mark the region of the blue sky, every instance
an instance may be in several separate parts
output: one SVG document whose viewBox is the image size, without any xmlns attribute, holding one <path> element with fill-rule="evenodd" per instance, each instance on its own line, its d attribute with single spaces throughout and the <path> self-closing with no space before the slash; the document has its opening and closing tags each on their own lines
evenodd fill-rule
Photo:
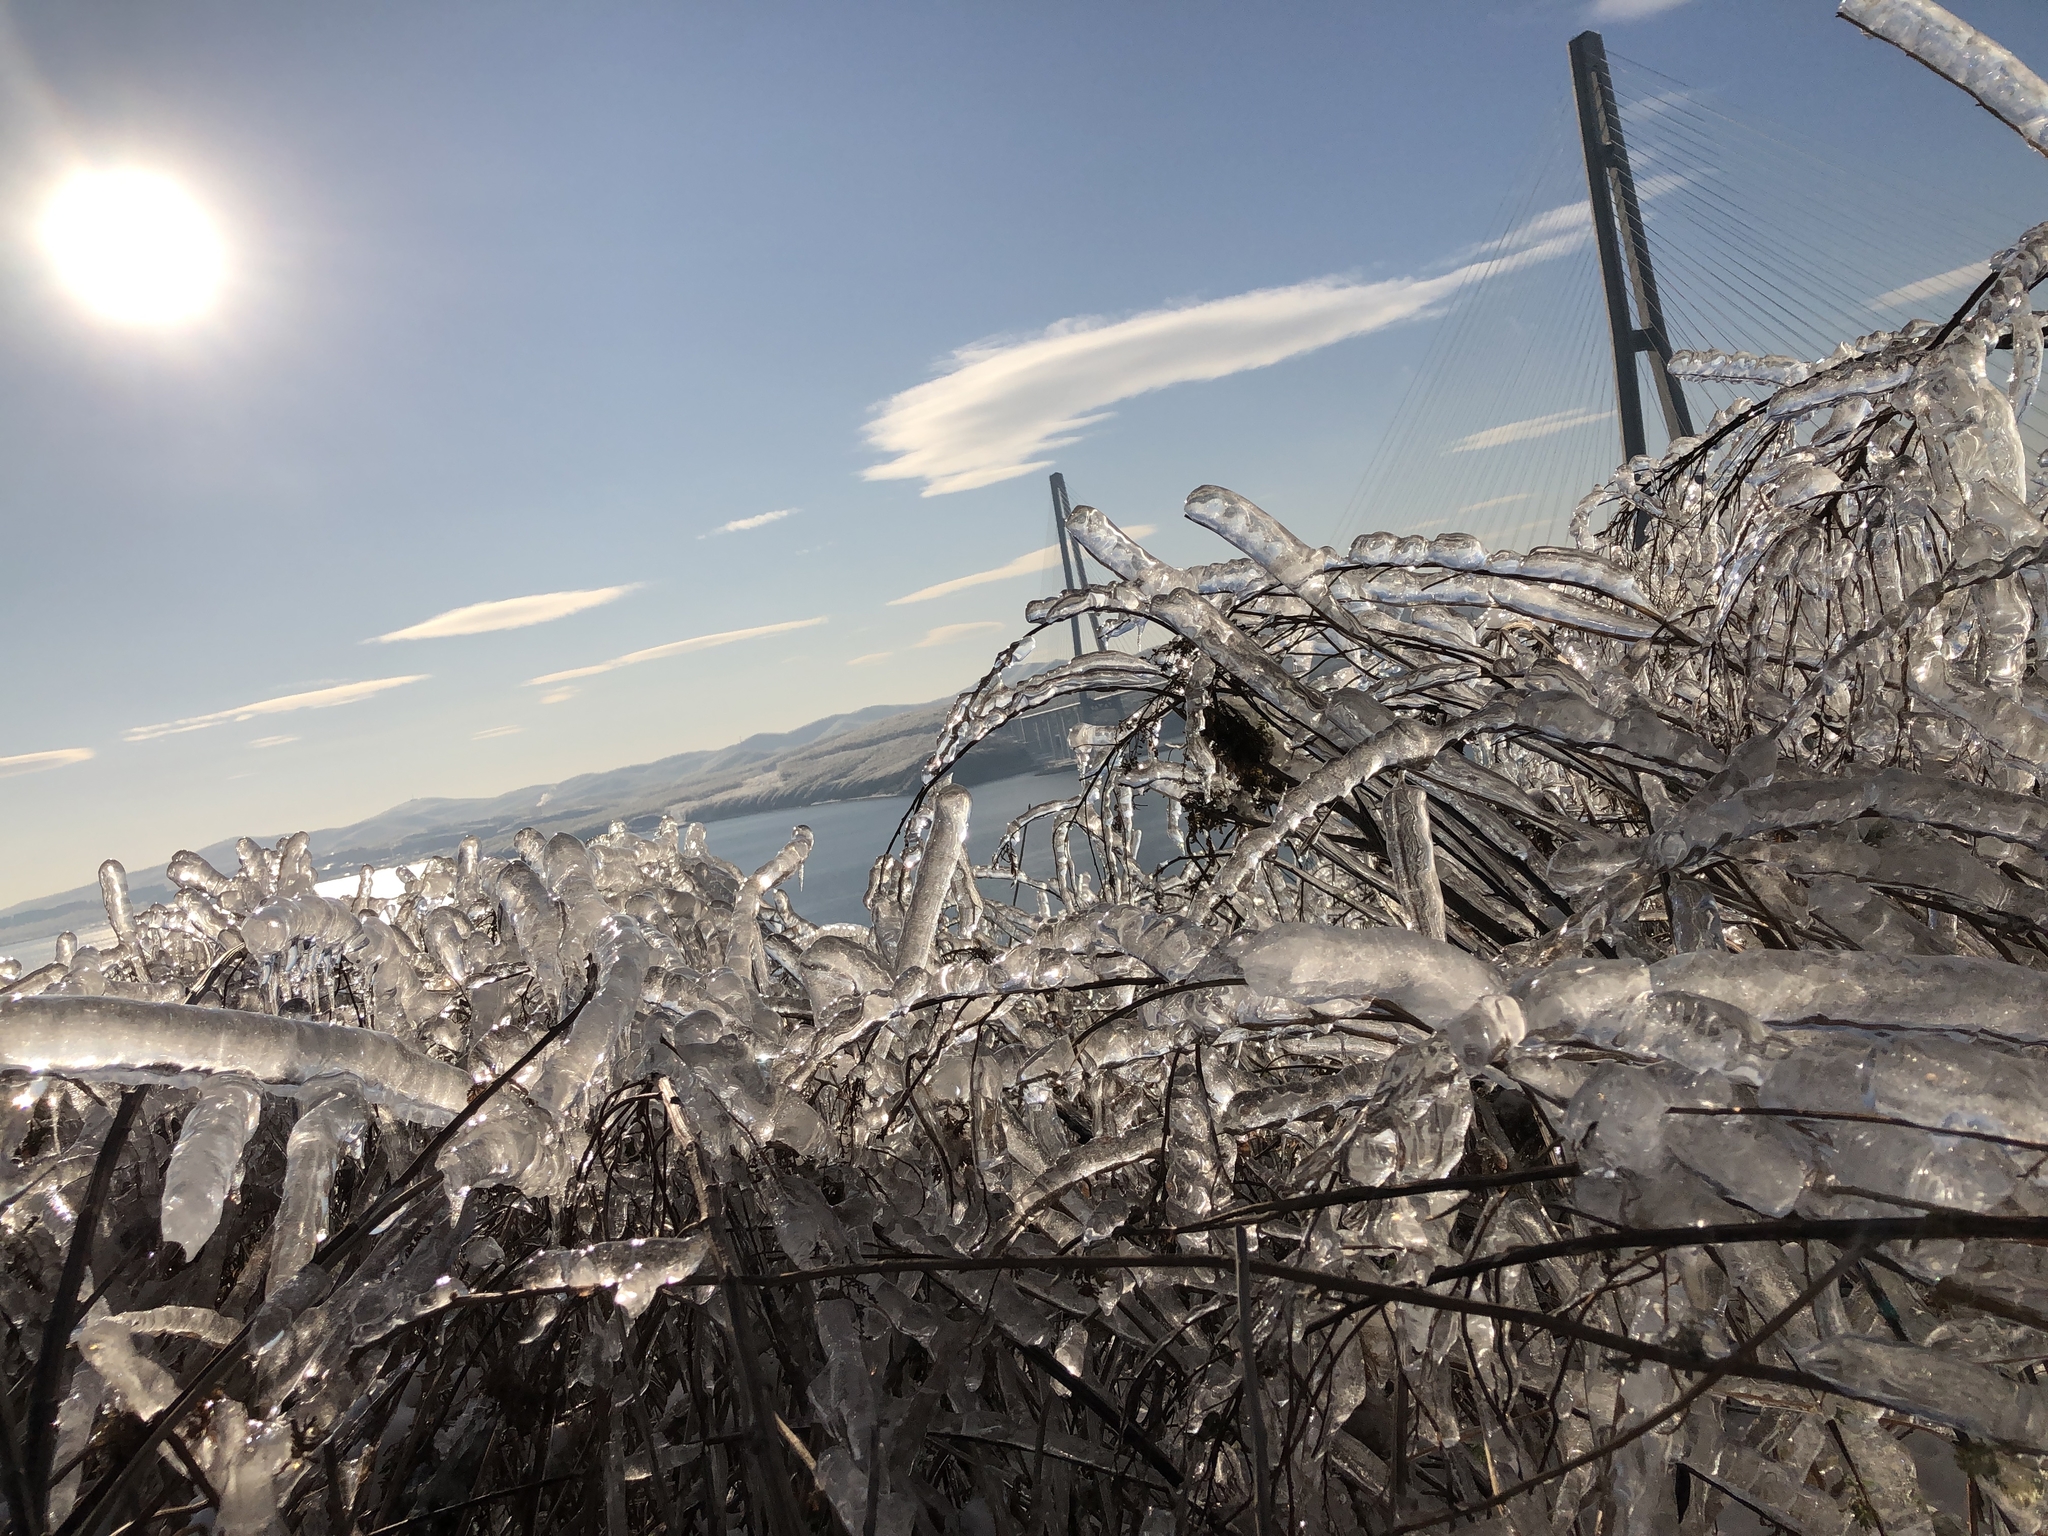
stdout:
<svg viewBox="0 0 2048 1536">
<path fill-rule="evenodd" d="M 934 698 L 969 682 L 1044 589 L 1045 467 L 1178 559 L 1206 557 L 1176 512 L 1194 484 L 1231 484 L 1314 538 L 1331 538 L 1430 338 L 1441 283 L 1489 239 L 1566 91 L 1565 40 L 1590 23 L 1619 51 L 1822 146 L 1843 146 L 1996 212 L 2013 233 L 2048 214 L 2048 167 L 1951 88 L 1806 0 L 1504 0 L 1497 4 L 752 5 L 363 3 L 335 7 L 49 0 L 12 6 L 0 83 L 0 513 L 8 570 L 0 618 L 0 904 L 86 881 L 102 856 L 158 865 L 179 845 L 349 821 L 410 797 L 483 794 L 733 740 L 865 704 Z M 190 328 L 146 334 L 97 323 L 59 292 L 32 232 L 52 185 L 78 165 L 139 164 L 180 178 L 220 219 L 233 268 L 217 310 Z M 1963 0 L 1956 9 L 2038 65 L 2048 63 L 2048 9 L 2024 0 Z"/>
</svg>

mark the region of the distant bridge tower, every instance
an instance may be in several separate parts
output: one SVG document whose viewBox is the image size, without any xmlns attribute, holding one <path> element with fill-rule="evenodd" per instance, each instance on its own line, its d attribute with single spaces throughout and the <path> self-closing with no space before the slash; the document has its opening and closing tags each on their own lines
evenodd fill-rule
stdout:
<svg viewBox="0 0 2048 1536">
<path fill-rule="evenodd" d="M 1637 356 L 1647 353 L 1653 383 L 1669 438 L 1692 435 L 1693 427 L 1681 385 L 1669 375 L 1670 347 L 1602 37 L 1588 30 L 1570 41 L 1569 53 L 1601 273 L 1613 347 L 1617 406 L 1624 458 L 1631 459 L 1647 452 Z M 1637 541 L 1647 532 L 1638 519 Z"/>
<path fill-rule="evenodd" d="M 1088 584 L 1082 552 L 1067 529 L 1067 517 L 1071 509 L 1063 474 L 1055 472 L 1050 477 L 1054 523 L 1067 591 L 1079 591 Z M 1074 655 L 1078 658 L 1085 653 L 1080 616 L 1070 620 Z M 1105 648 L 1099 618 L 1091 611 L 1086 618 L 1096 651 Z"/>
</svg>

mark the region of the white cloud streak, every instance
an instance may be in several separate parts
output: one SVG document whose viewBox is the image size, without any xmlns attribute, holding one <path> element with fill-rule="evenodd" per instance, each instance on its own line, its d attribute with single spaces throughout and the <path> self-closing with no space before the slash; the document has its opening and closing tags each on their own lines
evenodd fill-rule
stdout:
<svg viewBox="0 0 2048 1536">
<path fill-rule="evenodd" d="M 440 613 L 417 624 L 372 638 L 372 643 L 457 637 L 522 628 L 556 620 L 614 601 L 636 590 L 641 584 L 635 583 L 599 589 L 554 592 L 473 604 Z"/>
<path fill-rule="evenodd" d="M 486 729 L 472 734 L 472 740 L 487 740 L 500 738 L 521 732 L 524 728 L 516 725 L 507 725 Z"/>
<path fill-rule="evenodd" d="M 1532 214 L 1503 235 L 1460 247 L 1446 258 L 1443 265 L 1468 278 L 1484 276 L 1489 263 L 1502 258 L 1529 256 L 1513 264 L 1560 254 L 1591 242 L 1592 234 L 1590 201 L 1583 199 Z M 1646 198 L 1650 179 L 1637 184 L 1638 199 Z"/>
<path fill-rule="evenodd" d="M 254 739 L 248 744 L 255 749 L 267 749 L 300 741 L 301 737 L 294 735 L 272 735 Z"/>
<path fill-rule="evenodd" d="M 1058 568 L 1060 563 L 1058 546 L 1051 546 L 1016 558 L 999 567 L 939 583 L 889 601 L 888 606 L 901 606 L 935 599 L 978 586 Z"/>
<path fill-rule="evenodd" d="M 1534 496 L 1534 492 L 1518 492 L 1483 500 L 1460 507 L 1451 515 L 1456 516 L 1530 499 Z"/>
<path fill-rule="evenodd" d="M 1568 511 L 1553 511 L 1548 513 L 1539 513 L 1497 530 L 1493 536 L 1496 548 L 1510 548 L 1519 547 L 1514 541 L 1526 534 L 1551 528 L 1563 517 L 1568 516 Z"/>
<path fill-rule="evenodd" d="M 1452 252 L 1443 265 L 1458 268 L 1480 280 L 1496 271 L 1512 271 L 1529 264 L 1567 254 L 1593 243 L 1590 201 L 1582 199 L 1531 214 L 1500 237 L 1468 245 Z M 1636 193 L 1640 202 L 1657 200 L 1698 180 L 1694 175 L 1662 172 L 1641 177 L 1636 183 Z M 1674 96 L 1650 100 L 1676 104 L 1685 98 Z M 1632 110 L 1641 110 L 1641 103 L 1631 102 Z"/>
<path fill-rule="evenodd" d="M 1642 19 L 1674 9 L 1686 3 L 1686 0 L 1596 0 L 1588 12 L 1588 20 L 1610 22 L 1624 22 Z"/>
<path fill-rule="evenodd" d="M 746 531 L 769 525 L 790 516 L 797 508 L 775 510 L 753 516 L 731 520 L 721 525 L 702 537 L 711 537 L 741 531 Z"/>
<path fill-rule="evenodd" d="M 1464 283 L 1574 251 L 1591 236 L 1569 206 L 1531 220 L 1478 259 L 1434 276 L 1362 282 L 1330 277 L 1112 320 L 1089 316 L 1062 320 L 1035 335 L 977 343 L 954 352 L 943 375 L 895 395 L 880 405 L 864 430 L 872 447 L 893 457 L 862 472 L 867 480 L 922 479 L 926 497 L 984 487 L 1048 467 L 1050 453 L 1106 419 L 1114 402 L 1182 383 L 1212 380 L 1273 364 L 1348 339 L 1435 313 Z"/>
<path fill-rule="evenodd" d="M 1875 297 L 1871 302 L 1874 308 L 1908 307 L 1930 299 L 1968 290 L 1983 280 L 1989 270 L 1988 263 L 1979 261 L 1895 288 Z"/>
<path fill-rule="evenodd" d="M 976 621 L 935 627 L 916 643 L 913 648 L 929 648 L 946 645 L 984 631 L 1001 630 L 1007 627 L 998 621 Z"/>
<path fill-rule="evenodd" d="M 272 698 L 208 714 L 158 724 L 135 727 L 124 733 L 124 741 L 141 742 L 269 715 L 345 705 L 426 679 L 426 673 L 352 683 Z"/>
<path fill-rule="evenodd" d="M 1509 423 L 1475 432 L 1451 444 L 1445 451 L 1451 453 L 1479 451 L 1535 439 L 1610 419 L 1611 413 L 1603 410 L 1574 409 Z"/>
<path fill-rule="evenodd" d="M 826 622 L 825 615 L 814 618 L 699 636 L 634 652 L 589 666 L 557 672 L 529 679 L 528 686 L 542 686 L 571 681 L 610 672 L 625 667 L 721 646 L 743 640 L 817 626 Z M 556 695 L 550 695 L 542 702 L 558 702 Z M 562 698 L 568 697 L 567 691 L 559 691 Z"/>
<path fill-rule="evenodd" d="M 901 606 L 940 598 L 974 587 L 1059 568 L 1060 562 L 1058 546 L 1054 545 L 1016 558 L 999 567 L 942 582 L 890 601 L 886 606 Z M 1123 530 L 1132 538 L 1142 538 L 1156 531 L 1155 525 L 1137 524 Z"/>
<path fill-rule="evenodd" d="M 93 749 L 81 748 L 59 749 L 0 757 L 0 779 L 46 771 L 90 760 L 96 755 Z"/>
<path fill-rule="evenodd" d="M 876 663 L 893 656 L 894 652 L 888 651 L 869 653 L 849 659 L 846 663 L 847 666 L 861 666 Z"/>
</svg>

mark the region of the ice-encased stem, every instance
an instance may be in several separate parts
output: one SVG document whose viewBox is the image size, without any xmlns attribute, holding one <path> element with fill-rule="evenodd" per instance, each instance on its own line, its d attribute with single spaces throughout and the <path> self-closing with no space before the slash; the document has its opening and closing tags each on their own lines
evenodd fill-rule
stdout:
<svg viewBox="0 0 2048 1536">
<path fill-rule="evenodd" d="M 1733 954 L 1698 953 L 1673 956 L 1650 967 L 1655 989 L 1718 999 L 1769 1023 L 1790 1023 L 1809 1018 L 1830 1018 L 1877 1028 L 1930 1029 L 1988 1033 L 2028 1041 L 2048 1040 L 2048 975 L 2001 961 L 1959 956 L 1889 956 L 1849 952 L 1823 953 L 1764 950 Z"/>
<path fill-rule="evenodd" d="M 208 1082 L 183 1123 L 165 1175 L 161 1225 L 164 1241 L 178 1243 L 190 1259 L 218 1227 L 225 1201 L 239 1182 L 242 1154 L 261 1117 L 261 1093 L 254 1083 L 230 1075 Z"/>
<path fill-rule="evenodd" d="M 382 1031 L 254 1013 L 108 996 L 43 996 L 0 1000 L 0 1069 L 123 1082 L 201 1082 L 228 1073 L 264 1083 L 271 1091 L 295 1093 L 322 1077 L 349 1076 L 360 1085 L 365 1098 L 405 1120 L 431 1124 L 443 1123 L 467 1103 L 472 1083 L 466 1073 Z"/>
<path fill-rule="evenodd" d="M 216 1348 L 224 1346 L 240 1335 L 240 1324 L 211 1309 L 189 1306 L 168 1305 L 112 1315 L 111 1320 L 120 1324 L 131 1333 L 166 1334 L 195 1339 Z"/>
<path fill-rule="evenodd" d="M 522 1261 L 502 1282 L 502 1292 L 611 1289 L 616 1306 L 636 1319 L 652 1301 L 659 1288 L 696 1276 L 711 1252 L 711 1237 L 702 1230 L 687 1237 L 601 1242 L 574 1249 L 543 1250 Z"/>
<path fill-rule="evenodd" d="M 553 1052 L 532 1095 L 535 1105 L 557 1120 L 585 1088 L 601 1098 L 618 1074 L 617 1045 L 632 1024 L 640 1004 L 643 980 L 654 958 L 653 949 L 628 919 L 616 919 L 630 926 L 617 942 L 616 954 L 595 996 L 583 1007 L 565 1041 Z"/>
<path fill-rule="evenodd" d="M 122 948 L 133 951 L 136 940 L 136 929 L 125 867 L 117 860 L 107 859 L 99 866 L 98 876 L 104 906 L 110 926 Z"/>
<path fill-rule="evenodd" d="M 962 856 L 968 832 L 971 798 L 967 790 L 950 784 L 935 794 L 933 820 L 925 841 L 917 881 L 896 954 L 896 969 L 899 975 L 930 964 L 939 919 L 951 887 L 954 871 Z"/>
<path fill-rule="evenodd" d="M 560 911 L 533 867 L 523 860 L 514 860 L 500 872 L 495 893 L 502 917 L 500 932 L 509 930 L 525 956 L 556 1017 L 560 1016 L 563 1000 L 562 947 L 563 925 Z"/>
<path fill-rule="evenodd" d="M 1419 785 L 1403 784 L 1387 796 L 1389 844 L 1403 901 L 1413 931 L 1442 942 L 1446 934 L 1445 907 L 1437 870 L 1427 793 Z"/>
<path fill-rule="evenodd" d="M 1965 91 L 2044 155 L 2048 155 L 2048 85 L 2008 50 L 1931 0 L 1841 0 L 1837 13 L 1872 36 L 1891 43 Z"/>
<path fill-rule="evenodd" d="M 1236 960 L 1249 987 L 1260 996 L 1310 1003 L 1344 999 L 1389 1001 L 1433 1028 L 1442 1028 L 1484 998 L 1504 993 L 1507 985 L 1493 965 L 1444 943 L 1397 928 L 1338 929 L 1316 923 L 1279 923 L 1236 945 Z"/>
<path fill-rule="evenodd" d="M 84 1361 L 111 1387 L 119 1393 L 130 1411 L 146 1421 L 157 1416 L 177 1394 L 176 1381 L 164 1367 L 137 1352 L 130 1329 L 119 1317 L 102 1317 L 89 1320 L 78 1331 L 77 1344 Z"/>
<path fill-rule="evenodd" d="M 262 1422 L 251 1421 L 242 1407 L 232 1399 L 219 1399 L 213 1407 L 214 1431 L 210 1438 L 216 1452 L 211 1471 L 221 1496 L 216 1532 L 221 1536 L 278 1536 L 284 1529 L 279 1516 L 276 1480 L 292 1456 L 292 1428 L 289 1418 L 279 1417 Z"/>
<path fill-rule="evenodd" d="M 1190 916 L 1199 922 L 1239 891 L 1263 861 L 1323 807 L 1353 792 L 1364 782 L 1391 767 L 1424 767 L 1452 742 L 1480 731 L 1501 729 L 1512 723 L 1513 715 L 1497 705 L 1440 730 L 1404 718 L 1318 770 L 1284 794 L 1269 825 L 1245 834 L 1191 909 Z"/>
<path fill-rule="evenodd" d="M 1800 1366 L 1857 1397 L 1947 1425 L 1972 1437 L 2035 1454 L 2048 1450 L 2048 1391 L 2037 1385 L 2016 1383 L 1987 1368 L 1936 1350 L 1885 1339 L 1843 1334 L 1796 1353 Z"/>
<path fill-rule="evenodd" d="M 72 1470 L 56 1481 L 49 1493 L 49 1516 L 52 1525 L 61 1525 L 74 1506 L 83 1473 L 82 1454 L 89 1442 L 94 1421 L 105 1394 L 105 1382 L 91 1365 L 81 1362 L 73 1375 L 69 1391 L 59 1410 L 53 1465 L 59 1467 L 70 1465 Z"/>
<path fill-rule="evenodd" d="M 791 838 L 775 856 L 740 883 L 734 906 L 733 933 L 726 963 L 741 974 L 751 977 L 758 987 L 765 989 L 766 975 L 759 916 L 764 896 L 802 869 L 816 844 L 812 828 L 801 824 L 793 828 Z"/>
</svg>

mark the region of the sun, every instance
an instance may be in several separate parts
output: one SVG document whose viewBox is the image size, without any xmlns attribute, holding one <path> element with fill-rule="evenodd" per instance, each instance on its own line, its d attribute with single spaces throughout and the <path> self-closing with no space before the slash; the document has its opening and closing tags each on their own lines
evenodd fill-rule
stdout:
<svg viewBox="0 0 2048 1536">
<path fill-rule="evenodd" d="M 227 251 L 216 224 L 199 202 L 177 181 L 160 173 L 133 167 L 75 171 L 60 184 L 45 208 L 39 231 L 42 245 L 64 287 L 92 313 L 109 322 L 132 327 L 169 328 L 199 320 L 215 306 L 227 275 Z"/>
</svg>

